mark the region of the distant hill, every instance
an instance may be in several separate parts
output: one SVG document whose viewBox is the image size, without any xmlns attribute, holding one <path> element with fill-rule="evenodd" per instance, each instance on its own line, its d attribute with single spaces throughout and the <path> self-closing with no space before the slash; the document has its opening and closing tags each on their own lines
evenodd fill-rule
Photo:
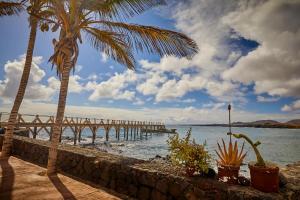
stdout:
<svg viewBox="0 0 300 200">
<path fill-rule="evenodd" d="M 300 129 L 300 119 L 294 119 L 296 120 L 291 120 L 287 122 L 283 123 L 273 120 L 260 120 L 252 122 L 234 122 L 232 123 L 232 127 L 246 127 L 265 128 L 283 128 Z M 202 124 L 197 126 L 223 126 L 227 127 L 229 125 L 227 124 Z"/>
<path fill-rule="evenodd" d="M 285 123 L 290 124 L 300 126 L 300 119 L 293 119 L 295 120 L 291 120 Z"/>
</svg>

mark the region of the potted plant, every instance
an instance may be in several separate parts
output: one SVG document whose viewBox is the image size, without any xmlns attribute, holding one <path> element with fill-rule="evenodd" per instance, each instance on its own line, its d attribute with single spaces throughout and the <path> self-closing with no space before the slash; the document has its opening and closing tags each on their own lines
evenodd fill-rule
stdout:
<svg viewBox="0 0 300 200">
<path fill-rule="evenodd" d="M 265 162 L 260 153 L 257 147 L 262 143 L 258 141 L 254 143 L 253 142 L 250 138 L 243 134 L 231 134 L 236 138 L 242 138 L 246 140 L 252 147 L 256 155 L 257 161 L 255 162 L 251 162 L 248 164 L 249 170 L 250 168 L 251 184 L 252 186 L 257 189 L 264 192 L 278 192 L 279 188 L 279 167 L 274 164 L 267 162 Z"/>
<path fill-rule="evenodd" d="M 196 143 L 195 140 L 190 141 L 191 133 L 191 127 L 184 138 L 180 139 L 178 134 L 176 134 L 170 137 L 168 141 L 170 153 L 171 161 L 176 164 L 184 167 L 185 168 L 185 172 L 187 176 L 193 176 L 196 172 L 204 175 L 208 173 L 210 164 L 210 156 L 206 150 L 205 147 L 206 144 L 201 145 Z"/>
<path fill-rule="evenodd" d="M 216 151 L 216 153 L 219 158 L 219 160 L 217 160 L 218 168 L 218 179 L 222 181 L 226 182 L 230 184 L 236 184 L 238 183 L 238 179 L 240 167 L 241 164 L 247 153 L 243 153 L 244 147 L 244 142 L 240 151 L 239 151 L 237 143 L 237 141 L 236 140 L 233 146 L 231 138 L 230 136 L 230 141 L 227 149 L 226 145 L 223 139 L 222 138 L 223 149 L 218 142 L 218 151 Z"/>
</svg>

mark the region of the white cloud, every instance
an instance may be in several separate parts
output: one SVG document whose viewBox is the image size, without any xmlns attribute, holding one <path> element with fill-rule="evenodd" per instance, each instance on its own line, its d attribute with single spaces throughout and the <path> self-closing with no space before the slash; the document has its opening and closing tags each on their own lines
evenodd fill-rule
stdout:
<svg viewBox="0 0 300 200">
<path fill-rule="evenodd" d="M 186 58 L 178 58 L 170 56 L 165 56 L 161 58 L 160 62 L 156 63 L 154 62 L 150 62 L 147 60 L 141 60 L 140 63 L 142 67 L 146 70 L 149 70 L 159 72 L 172 72 L 176 74 L 176 75 L 180 75 L 182 74 L 184 69 L 187 69 L 192 67 L 189 65 L 193 63 L 189 62 Z"/>
<path fill-rule="evenodd" d="M 188 98 L 190 99 L 186 99 L 180 101 L 183 103 L 192 103 L 196 102 L 196 99 Z"/>
<path fill-rule="evenodd" d="M 257 101 L 260 102 L 275 102 L 279 100 L 281 98 L 277 97 L 271 97 L 257 96 Z"/>
<path fill-rule="evenodd" d="M 137 99 L 132 103 L 135 105 L 143 105 L 146 103 L 144 101 L 139 98 L 135 98 Z"/>
<path fill-rule="evenodd" d="M 137 85 L 137 91 L 138 91 L 144 95 L 152 95 L 156 94 L 159 90 L 159 88 L 163 82 L 164 83 L 167 79 L 167 77 L 161 73 L 159 72 L 155 72 L 149 71 L 144 74 L 144 76 L 142 76 L 143 82 Z"/>
<path fill-rule="evenodd" d="M 137 87 L 138 91 L 145 95 L 155 95 L 155 102 L 179 100 L 178 99 L 183 97 L 190 92 L 201 91 L 205 92 L 214 98 L 221 101 L 240 101 L 245 102 L 243 92 L 239 91 L 240 85 L 223 79 L 220 75 L 223 71 L 229 68 L 241 55 L 240 50 L 232 50 L 226 41 L 231 35 L 231 31 L 230 27 L 222 22 L 222 17 L 237 8 L 235 1 L 229 1 L 225 3 L 219 0 L 206 1 L 202 0 L 180 1 L 182 2 L 173 5 L 171 14 L 175 21 L 175 25 L 178 30 L 185 33 L 194 39 L 197 43 L 200 49 L 199 53 L 190 60 L 184 58 L 168 57 L 164 57 L 158 62 L 151 62 L 147 60 L 140 61 L 142 68 L 151 75 L 146 76 L 145 80 L 140 82 Z"/>
<path fill-rule="evenodd" d="M 69 79 L 68 92 L 71 93 L 81 93 L 85 88 L 83 84 L 79 82 L 82 78 L 80 76 L 76 75 L 71 75 Z M 59 91 L 60 87 L 60 80 L 59 80 L 55 77 L 51 77 L 46 81 L 48 81 L 49 87 L 55 89 L 53 90 Z"/>
<path fill-rule="evenodd" d="M 99 78 L 98 75 L 93 73 L 94 74 L 90 74 L 87 78 L 87 80 L 95 81 Z"/>
<path fill-rule="evenodd" d="M 294 101 L 292 104 L 288 105 L 284 105 L 281 110 L 285 112 L 298 111 L 300 111 L 300 100 L 296 100 L 298 101 Z"/>
<path fill-rule="evenodd" d="M 227 104 L 223 103 L 217 103 L 209 102 L 211 103 L 204 104 L 203 107 L 204 108 L 215 110 L 219 109 L 225 106 Z"/>
<path fill-rule="evenodd" d="M 25 94 L 25 99 L 36 100 L 47 101 L 51 99 L 55 92 L 53 88 L 47 86 L 41 83 L 42 80 L 45 76 L 45 71 L 40 68 L 40 64 L 42 63 L 42 57 L 33 57 L 32 65 L 29 78 L 28 83 Z M 8 61 L 4 66 L 4 80 L 1 80 L 0 85 L 0 96 L 4 98 L 11 99 L 15 98 L 19 85 L 22 74 L 25 61 L 25 57 L 21 56 L 20 58 L 12 61 Z"/>
<path fill-rule="evenodd" d="M 130 91 L 126 89 L 130 84 L 132 84 L 137 81 L 137 75 L 133 72 L 129 70 L 125 72 L 120 74 L 118 73 L 114 73 L 116 74 L 108 79 L 108 80 L 98 83 L 95 81 L 89 81 L 86 85 L 86 89 L 93 92 L 92 93 L 89 97 L 89 100 L 94 101 L 96 101 L 100 99 L 113 99 L 118 100 L 122 99 L 127 100 L 133 100 L 135 97 L 135 93 L 134 91 Z"/>
<path fill-rule="evenodd" d="M 227 123 L 228 117 L 228 113 L 226 108 L 216 108 L 218 109 L 189 107 L 183 108 L 150 108 L 130 109 L 126 109 L 111 107 L 102 107 L 80 106 L 76 106 L 68 105 L 66 108 L 66 116 L 99 118 L 108 119 L 141 120 L 142 121 L 161 121 L 168 124 L 185 123 L 193 124 L 198 123 Z M 283 114 L 258 113 L 243 111 L 244 110 L 235 109 L 232 117 L 232 121 L 252 121 L 266 119 L 271 119 L 281 121 L 285 121 L 300 118 L 300 114 L 295 113 Z M 53 115 L 58 105 L 54 104 L 40 103 L 25 102 L 21 109 L 20 113 L 31 114 L 38 114 Z M 8 112 L 11 105 L 1 106 L 1 112 Z"/>
<path fill-rule="evenodd" d="M 76 73 L 77 72 L 80 72 L 83 68 L 83 66 L 81 65 L 77 65 L 75 68 Z"/>
<path fill-rule="evenodd" d="M 300 13 L 300 1 L 286 0 L 278 0 L 276 1 L 258 1 L 254 6 L 245 2 L 241 7 L 224 18 L 224 22 L 231 26 L 237 34 L 248 39 L 254 40 L 260 43 L 259 47 L 245 56 L 241 57 L 234 67 L 225 72 L 223 76 L 224 78 L 240 82 L 246 84 L 255 84 L 254 90 L 256 94 L 266 93 L 272 96 L 276 95 L 281 96 L 300 96 L 300 75 L 299 71 L 300 65 Z"/>
<path fill-rule="evenodd" d="M 139 82 L 137 87 L 138 91 L 145 95 L 154 95 L 157 102 L 175 100 L 184 96 L 189 92 L 204 91 L 212 97 L 220 101 L 231 101 L 246 102 L 245 93 L 249 92 L 245 86 L 254 84 L 254 93 L 258 95 L 265 94 L 278 97 L 285 96 L 300 96 L 300 73 L 298 73 L 300 66 L 300 25 L 299 16 L 300 2 L 291 0 L 264 1 L 208 0 L 188 0 L 174 3 L 171 9 L 176 28 L 193 38 L 198 44 L 200 51 L 192 60 L 181 59 L 173 57 L 164 57 L 158 62 L 151 62 L 143 59 L 140 64 L 147 73 L 156 73 L 156 79 L 151 75 L 146 76 L 144 80 Z M 259 42 L 259 47 L 246 55 L 242 55 L 242 51 L 237 44 L 232 44 L 228 41 L 242 37 Z M 195 80 L 201 80 L 196 87 L 194 83 Z M 187 74 L 193 78 L 186 79 Z M 265 101 L 260 96 L 259 100 Z"/>
<path fill-rule="evenodd" d="M 101 61 L 104 63 L 106 63 L 108 59 L 108 57 L 106 53 L 102 52 L 101 55 Z"/>
</svg>

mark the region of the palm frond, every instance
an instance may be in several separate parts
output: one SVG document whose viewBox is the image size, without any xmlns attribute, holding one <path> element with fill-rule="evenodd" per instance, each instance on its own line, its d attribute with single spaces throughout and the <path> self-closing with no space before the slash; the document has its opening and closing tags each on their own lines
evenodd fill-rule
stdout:
<svg viewBox="0 0 300 200">
<path fill-rule="evenodd" d="M 127 42 L 132 44 L 133 47 L 136 52 L 145 52 L 153 54 L 157 54 L 161 56 L 166 55 L 172 55 L 180 57 L 185 57 L 190 58 L 198 52 L 198 47 L 194 40 L 191 39 L 184 34 L 173 31 L 162 29 L 156 27 L 139 25 L 133 24 L 128 24 L 120 22 L 102 21 L 92 21 L 91 23 L 98 24 L 104 26 L 110 30 L 126 35 Z"/>
<path fill-rule="evenodd" d="M 131 51 L 129 50 L 131 49 L 122 39 L 122 35 L 113 32 L 105 31 L 90 27 L 87 27 L 84 29 L 87 34 L 87 36 L 91 42 L 92 45 L 98 50 L 105 53 L 111 58 L 116 61 L 127 66 L 130 69 L 134 69 L 135 62 L 134 57 Z"/>
<path fill-rule="evenodd" d="M 135 15 L 138 15 L 151 8 L 162 5 L 165 5 L 165 0 L 108 0 L 104 1 L 94 0 L 81 0 L 81 9 L 83 10 L 87 10 L 97 12 L 100 16 L 104 18 L 125 19 L 129 17 L 131 17 Z"/>
<path fill-rule="evenodd" d="M 79 48 L 75 38 L 73 38 L 61 37 L 59 41 L 57 42 L 54 38 L 53 42 L 54 48 L 54 54 L 50 57 L 49 62 L 53 63 L 52 64 L 52 68 L 53 68 L 55 64 L 56 67 L 58 77 L 59 76 L 61 75 L 64 69 L 66 61 L 71 62 L 71 65 L 74 70 L 75 65 L 76 65 L 79 53 Z M 66 60 L 66 58 L 70 58 L 72 60 Z M 61 32 L 63 32 L 62 29 Z"/>
<path fill-rule="evenodd" d="M 0 1 L 0 16 L 4 16 L 17 15 L 22 11 L 24 10 L 22 3 L 14 2 L 12 2 Z"/>
</svg>

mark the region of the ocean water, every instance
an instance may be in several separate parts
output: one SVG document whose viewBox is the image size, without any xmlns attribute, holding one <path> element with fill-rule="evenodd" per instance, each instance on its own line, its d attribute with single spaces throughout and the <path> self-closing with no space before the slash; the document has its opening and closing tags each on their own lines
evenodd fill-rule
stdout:
<svg viewBox="0 0 300 200">
<path fill-rule="evenodd" d="M 276 163 L 281 166 L 300 160 L 300 129 L 287 129 L 253 128 L 240 128 L 232 127 L 232 133 L 246 133 L 254 142 L 258 140 L 262 143 L 259 147 L 260 152 L 265 160 Z M 151 136 L 140 138 L 141 137 L 134 138 L 129 135 L 129 139 L 127 142 L 122 131 L 121 132 L 119 142 L 115 136 L 115 132 L 112 128 L 110 132 L 110 139 L 109 141 L 110 145 L 104 145 L 105 138 L 104 137 L 104 130 L 98 129 L 96 143 L 95 147 L 101 149 L 105 149 L 109 152 L 116 154 L 147 160 L 156 156 L 156 155 L 165 156 L 169 154 L 167 142 L 169 134 L 153 134 Z M 217 148 L 217 141 L 221 142 L 222 137 L 225 141 L 229 141 L 229 136 L 227 136 L 228 128 L 226 127 L 198 126 L 191 126 L 192 130 L 192 138 L 194 138 L 197 143 L 202 143 L 206 142 L 206 147 L 212 157 L 212 167 L 216 168 L 216 155 L 215 151 Z M 254 152 L 247 142 L 244 149 L 247 153 L 244 163 L 256 159 Z M 91 141 L 91 131 L 85 128 L 82 134 L 83 140 L 80 145 L 88 145 Z M 185 136 L 186 133 L 190 126 L 186 126 L 173 125 L 166 128 L 175 128 L 181 137 Z M 247 165 L 243 165 L 240 170 L 244 175 L 249 176 L 248 172 Z M 70 131 L 66 130 L 62 136 L 66 136 L 73 137 Z M 241 138 L 238 142 L 240 147 L 244 141 Z M 64 140 L 63 142 L 72 144 L 72 141 Z M 40 138 L 46 138 L 46 136 L 39 135 Z"/>
</svg>

